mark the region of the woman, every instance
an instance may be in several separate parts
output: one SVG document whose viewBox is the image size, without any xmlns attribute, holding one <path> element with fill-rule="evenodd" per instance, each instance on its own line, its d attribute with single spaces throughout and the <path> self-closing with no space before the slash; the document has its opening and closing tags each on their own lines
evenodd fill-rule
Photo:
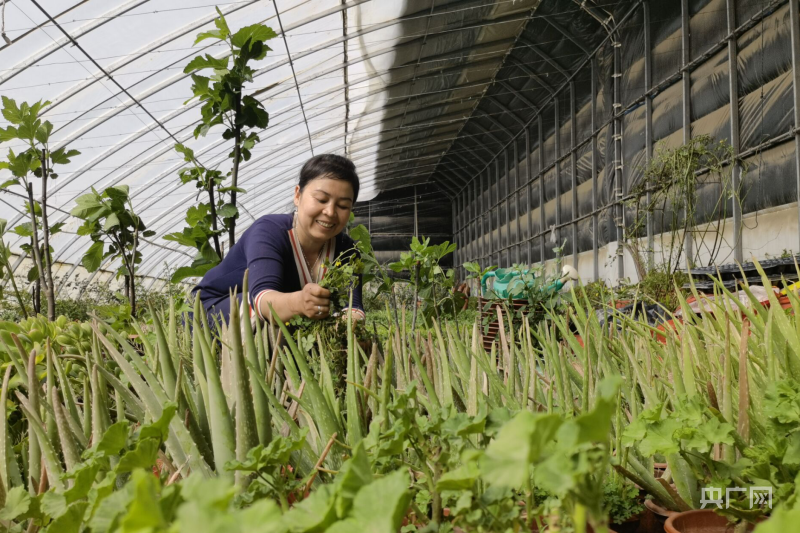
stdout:
<svg viewBox="0 0 800 533">
<path fill-rule="evenodd" d="M 236 288 L 241 291 L 245 270 L 250 271 L 248 276 L 250 313 L 264 319 L 271 316 L 270 305 L 283 322 L 300 315 L 313 319 L 324 319 L 330 315 L 330 291 L 318 285 L 325 274 L 325 261 L 331 264 L 341 252 L 354 253 L 352 239 L 343 232 L 359 192 L 359 181 L 354 165 L 349 159 L 331 154 L 314 156 L 303 165 L 294 195 L 294 214 L 273 214 L 262 216 L 245 231 L 220 264 L 208 271 L 192 292 L 200 291 L 201 301 L 209 316 L 215 314 L 227 321 L 230 310 L 230 291 Z M 364 319 L 360 275 L 353 291 L 353 308 L 351 312 L 354 319 Z"/>
</svg>

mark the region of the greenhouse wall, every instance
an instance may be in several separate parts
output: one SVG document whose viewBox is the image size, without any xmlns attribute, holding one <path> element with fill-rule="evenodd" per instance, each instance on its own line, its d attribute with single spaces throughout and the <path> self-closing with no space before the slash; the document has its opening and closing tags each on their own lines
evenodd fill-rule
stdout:
<svg viewBox="0 0 800 533">
<path fill-rule="evenodd" d="M 797 6 L 790 2 L 756 2 L 740 0 L 687 0 L 672 2 L 623 2 L 614 6 L 614 28 L 610 22 L 598 45 L 586 50 L 580 64 L 510 142 L 477 174 L 465 176 L 465 185 L 453 202 L 456 241 L 460 244 L 456 264 L 468 261 L 505 266 L 554 260 L 554 247 L 563 243 L 564 262 L 575 265 L 583 278 L 614 280 L 636 276 L 629 253 L 618 246 L 632 215 L 624 206 L 655 151 L 678 146 L 702 134 L 730 143 L 737 163 L 733 170 L 734 186 L 741 182 L 742 202 L 727 201 L 729 221 L 719 235 L 724 241 L 717 261 L 738 261 L 800 251 L 798 230 L 797 87 L 799 45 Z M 715 218 L 714 207 L 721 194 L 715 184 L 698 185 L 698 218 Z M 596 36 L 586 34 L 579 21 L 561 17 L 557 22 L 568 29 L 574 41 L 597 42 Z M 650 219 L 646 231 L 657 261 L 658 227 Z M 546 21 L 533 19 L 525 34 L 552 37 L 548 32 L 535 30 Z M 694 261 L 702 261 L 702 250 L 688 249 Z M 566 47 L 570 37 L 561 35 Z"/>
</svg>

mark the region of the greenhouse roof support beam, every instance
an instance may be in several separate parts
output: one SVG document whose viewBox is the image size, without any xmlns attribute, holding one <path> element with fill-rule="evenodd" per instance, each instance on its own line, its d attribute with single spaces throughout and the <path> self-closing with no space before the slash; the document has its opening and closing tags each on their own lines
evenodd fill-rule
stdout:
<svg viewBox="0 0 800 533">
<path fill-rule="evenodd" d="M 110 81 L 119 88 L 121 92 L 136 104 L 140 108 L 144 111 L 147 116 L 171 138 L 177 143 L 179 142 L 172 132 L 168 130 L 164 124 L 160 121 L 145 107 L 124 87 L 108 72 L 56 21 L 52 17 L 36 0 L 30 0 L 50 21 L 72 44 L 76 48 Z"/>
<path fill-rule="evenodd" d="M 567 30 L 558 23 L 551 17 L 545 17 L 546 22 L 563 35 L 571 42 L 581 50 L 587 58 L 596 53 L 596 50 L 592 51 L 586 46 L 582 40 L 577 37 L 571 32 Z M 616 27 L 620 27 L 618 23 Z"/>
<path fill-rule="evenodd" d="M 515 89 L 509 83 L 504 80 L 498 80 L 501 86 L 510 92 L 513 93 L 514 97 L 521 101 L 523 104 L 537 112 L 539 111 L 539 107 L 535 104 L 532 101 L 522 94 L 522 92 Z"/>
<path fill-rule="evenodd" d="M 600 50 L 605 46 L 607 41 L 611 38 L 611 33 L 602 39 L 595 48 L 570 75 L 570 79 L 566 80 L 551 96 L 548 102 L 554 100 L 555 96 L 569 86 L 569 81 L 575 78 L 582 68 L 586 66 L 597 53 Z M 626 22 L 640 6 L 643 0 L 639 0 L 634 3 L 615 25 L 615 29 Z M 525 123 L 529 125 L 536 119 L 542 115 L 538 112 Z M 469 124 L 474 121 L 470 121 L 466 123 Z M 509 145 L 513 140 L 508 143 Z"/>
<path fill-rule="evenodd" d="M 547 54 L 541 50 L 538 46 L 524 37 L 520 37 L 519 41 L 525 45 L 529 49 L 551 66 L 559 73 L 566 78 L 569 76 L 568 72 L 564 69 L 552 58 Z"/>
<path fill-rule="evenodd" d="M 738 60 L 737 39 L 733 35 L 736 25 L 736 9 L 734 0 L 727 0 L 727 26 L 729 34 L 728 45 L 729 91 L 730 127 L 731 148 L 733 153 L 734 161 L 731 170 L 732 187 L 735 192 L 732 199 L 733 222 L 734 228 L 734 260 L 739 264 L 743 263 L 742 232 L 743 227 L 742 214 L 742 207 L 738 197 L 741 180 L 741 166 L 738 159 L 738 155 L 740 151 L 740 138 L 738 74 Z M 800 211 L 800 203 L 797 207 Z"/>
<path fill-rule="evenodd" d="M 544 80 L 544 79 L 522 62 L 517 59 L 511 55 L 508 56 L 510 64 L 522 71 L 524 73 L 532 79 L 539 83 L 551 96 L 554 94 L 554 90 L 551 85 Z"/>
<path fill-rule="evenodd" d="M 287 53 L 287 58 L 292 74 L 301 112 L 308 137 L 309 147 L 312 157 L 314 156 L 314 150 L 311 132 L 309 127 L 302 96 L 296 73 L 292 56 L 280 16 L 279 8 L 277 4 L 277 0 L 273 0 L 273 4 L 275 9 L 276 17 L 279 27 L 281 36 Z M 345 125 L 348 121 L 348 117 L 345 115 Z M 346 32 L 343 37 L 346 41 L 347 36 Z M 233 244 L 233 236 L 230 244 Z"/>
<path fill-rule="evenodd" d="M 521 119 L 510 109 L 497 99 L 491 96 L 487 96 L 488 101 L 503 111 L 504 115 L 507 116 L 513 120 L 519 125 L 524 128 L 525 122 Z"/>
<path fill-rule="evenodd" d="M 790 0 L 790 27 L 791 33 L 793 94 L 794 110 L 793 108 L 794 126 L 795 154 L 795 167 L 797 179 L 798 215 L 798 223 L 800 228 L 800 33 L 798 5 L 796 0 Z"/>
</svg>

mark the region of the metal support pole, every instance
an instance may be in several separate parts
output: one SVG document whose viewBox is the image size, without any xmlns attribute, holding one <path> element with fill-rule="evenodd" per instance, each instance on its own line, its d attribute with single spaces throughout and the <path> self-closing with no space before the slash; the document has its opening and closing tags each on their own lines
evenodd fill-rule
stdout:
<svg viewBox="0 0 800 533">
<path fill-rule="evenodd" d="M 479 175 L 480 183 L 480 206 L 481 228 L 482 233 L 480 251 L 481 257 L 486 258 L 488 249 L 487 242 L 488 233 L 486 229 L 486 207 L 484 199 L 485 179 L 484 173 L 482 171 Z M 490 263 L 481 266 L 485 269 Z"/>
<path fill-rule="evenodd" d="M 591 64 L 591 94 L 590 107 L 592 136 L 591 139 L 591 163 L 592 167 L 591 171 L 592 187 L 592 240 L 593 262 L 593 275 L 595 281 L 599 280 L 599 251 L 598 246 L 599 226 L 598 203 L 598 183 L 597 160 L 597 142 L 596 119 L 597 72 L 597 62 L 596 57 L 592 57 Z"/>
<path fill-rule="evenodd" d="M 799 235 L 800 233 L 800 128 L 800 96 L 800 27 L 798 27 L 798 5 L 797 0 L 790 0 L 790 23 L 791 33 L 793 81 L 794 117 L 794 125 L 795 153 L 798 207 L 798 215 Z"/>
<path fill-rule="evenodd" d="M 649 0 L 644 0 L 643 5 L 643 31 L 644 39 L 645 93 L 649 92 L 652 86 L 652 47 L 650 29 L 650 13 Z M 653 153 L 653 121 L 652 98 L 648 95 L 644 99 L 645 111 L 645 167 L 649 166 Z M 655 267 L 654 246 L 654 221 L 652 211 L 649 207 L 652 200 L 652 193 L 648 190 L 646 197 L 648 208 L 646 215 L 647 249 L 647 266 L 649 270 Z"/>
<path fill-rule="evenodd" d="M 731 168 L 732 187 L 735 192 L 732 203 L 734 230 L 734 260 L 738 263 L 743 263 L 742 232 L 743 226 L 741 204 L 738 200 L 741 183 L 741 167 L 738 160 L 740 149 L 740 131 L 738 101 L 738 78 L 737 39 L 733 33 L 736 28 L 736 16 L 734 0 L 727 0 L 727 21 L 729 37 L 728 42 L 729 85 L 730 101 L 730 116 L 731 146 L 733 153 L 733 163 Z"/>
<path fill-rule="evenodd" d="M 525 143 L 526 175 L 526 181 L 527 231 L 527 264 L 531 265 L 533 263 L 532 256 L 533 247 L 532 212 L 532 180 L 531 159 L 530 136 L 529 128 L 525 126 Z"/>
<path fill-rule="evenodd" d="M 561 156 L 560 145 L 560 130 L 559 101 L 557 97 L 554 100 L 554 127 L 555 149 L 555 194 L 556 204 L 555 239 L 557 247 L 561 245 L 561 234 L 560 225 L 562 221 L 561 210 L 561 174 L 560 170 L 561 166 L 560 160 Z"/>
<path fill-rule="evenodd" d="M 368 202 L 368 231 L 371 235 L 371 202 L 372 201 Z"/>
<path fill-rule="evenodd" d="M 495 202 L 497 205 L 497 262 L 498 266 L 503 266 L 503 236 L 502 238 L 503 230 L 503 225 L 500 219 L 500 160 L 496 157 L 494 163 L 494 169 L 495 189 L 496 195 Z"/>
<path fill-rule="evenodd" d="M 510 247 L 512 244 L 511 227 L 510 208 L 511 204 L 509 195 L 509 191 L 511 187 L 511 179 L 509 165 L 509 151 L 506 147 L 503 152 L 503 160 L 505 180 L 505 188 L 503 192 L 503 196 L 505 199 L 506 210 L 505 208 L 506 247 L 508 247 L 507 258 L 508 263 L 512 262 Z"/>
<path fill-rule="evenodd" d="M 477 187 L 476 180 L 472 179 L 471 178 L 469 191 L 470 203 L 470 244 L 468 261 L 475 261 L 477 254 L 477 225 L 475 221 L 477 206 Z"/>
<path fill-rule="evenodd" d="M 414 184 L 413 189 L 414 198 L 413 225 L 414 236 L 418 238 L 419 237 L 418 230 L 418 205 L 417 186 Z M 455 215 L 456 228 L 460 227 L 458 226 L 458 211 Z M 456 237 L 454 234 L 454 240 Z"/>
<path fill-rule="evenodd" d="M 682 74 L 683 112 L 683 144 L 688 143 L 691 137 L 691 128 L 690 75 L 689 69 L 684 69 Z M 681 26 L 682 48 L 682 67 L 686 67 L 690 60 L 689 25 L 689 11 L 688 0 L 681 0 Z M 684 243 L 686 266 L 687 269 L 691 269 L 694 262 L 694 257 L 692 233 L 693 228 L 687 228 L 687 232 L 684 238 Z M 691 199 L 688 201 L 696 201 L 696 199 Z"/>
<path fill-rule="evenodd" d="M 622 282 L 625 276 L 624 267 L 624 231 L 625 227 L 624 216 L 624 208 L 622 204 L 622 199 L 625 193 L 625 188 L 623 183 L 622 150 L 621 143 L 622 137 L 621 120 L 619 114 L 622 106 L 620 102 L 621 61 L 617 35 L 612 41 L 613 53 L 613 72 L 612 76 L 613 82 L 613 140 L 613 166 L 615 190 L 615 207 L 616 215 L 615 219 L 617 246 L 617 272 L 618 282 Z"/>
<path fill-rule="evenodd" d="M 523 239 L 522 239 L 520 218 L 521 214 L 520 195 L 518 191 L 520 182 L 520 170 L 518 148 L 518 144 L 515 139 L 513 152 L 514 160 L 514 167 L 515 171 L 514 178 L 514 191 L 516 209 L 515 212 L 516 236 L 516 262 L 521 264 L 521 248 Z"/>
<path fill-rule="evenodd" d="M 494 250 L 500 246 L 495 246 L 494 231 L 494 222 L 495 220 L 493 214 L 495 207 L 492 196 L 492 171 L 493 165 L 488 165 L 486 170 L 487 174 L 487 193 L 489 209 L 487 214 L 488 218 L 489 234 L 489 250 L 490 264 L 500 264 L 494 260 Z"/>
<path fill-rule="evenodd" d="M 571 217 L 573 221 L 572 228 L 572 238 L 573 266 L 577 271 L 578 265 L 578 226 L 577 221 L 578 215 L 577 169 L 576 146 L 576 134 L 577 124 L 575 104 L 575 86 L 574 81 L 570 81 L 570 103 L 571 125 L 570 129 L 571 173 L 571 182 L 572 196 L 571 194 L 572 210 Z"/>
<path fill-rule="evenodd" d="M 540 213 L 540 263 L 543 265 L 545 261 L 545 230 L 546 226 L 545 207 L 544 180 L 543 170 L 544 166 L 544 161 L 543 123 L 541 113 L 537 122 L 537 128 L 539 147 L 539 197 L 540 201 L 539 205 Z"/>
</svg>

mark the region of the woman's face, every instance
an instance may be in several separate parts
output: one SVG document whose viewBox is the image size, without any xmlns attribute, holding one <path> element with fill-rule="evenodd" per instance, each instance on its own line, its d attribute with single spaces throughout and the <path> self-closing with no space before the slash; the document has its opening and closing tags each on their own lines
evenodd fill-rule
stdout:
<svg viewBox="0 0 800 533">
<path fill-rule="evenodd" d="M 297 226 L 305 235 L 320 244 L 340 233 L 348 223 L 353 204 L 354 192 L 351 184 L 343 180 L 322 177 L 309 181 L 302 193 L 297 185 L 295 191 L 294 203 L 297 208 Z"/>
</svg>

